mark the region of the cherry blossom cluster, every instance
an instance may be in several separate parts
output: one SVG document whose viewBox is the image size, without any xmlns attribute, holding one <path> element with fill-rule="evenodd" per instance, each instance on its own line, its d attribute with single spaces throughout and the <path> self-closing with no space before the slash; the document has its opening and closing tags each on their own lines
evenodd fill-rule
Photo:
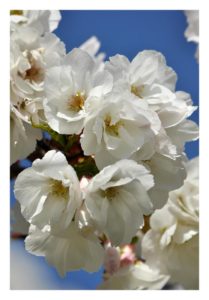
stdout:
<svg viewBox="0 0 209 300">
<path fill-rule="evenodd" d="M 42 132 L 48 132 L 47 148 L 33 161 L 32 166 L 22 171 L 17 177 L 14 190 L 16 198 L 21 206 L 21 213 L 30 225 L 28 235 L 25 240 L 26 249 L 32 254 L 45 257 L 48 263 L 54 266 L 62 277 L 70 270 L 84 269 L 89 272 L 96 272 L 103 264 L 105 268 L 104 283 L 98 288 L 117 289 L 160 289 L 170 280 L 176 282 L 180 277 L 170 264 L 178 265 L 178 250 L 187 258 L 184 269 L 188 274 L 195 273 L 194 278 L 185 283 L 180 279 L 185 288 L 196 287 L 198 272 L 189 270 L 189 259 L 187 255 L 187 247 L 197 247 L 198 235 L 198 209 L 196 181 L 185 180 L 188 172 L 185 166 L 187 159 L 184 152 L 185 142 L 198 139 L 198 126 L 188 118 L 196 110 L 188 93 L 176 90 L 177 75 L 173 69 L 168 66 L 163 55 L 157 51 L 147 50 L 140 52 L 130 62 L 127 57 L 118 54 L 105 61 L 103 52 L 97 55 L 100 43 L 94 36 L 78 48 L 66 53 L 64 44 L 52 31 L 58 26 L 61 16 L 58 11 L 19 11 L 11 11 L 11 164 L 26 157 L 37 149 L 37 141 L 45 140 Z M 145 216 L 150 216 L 150 229 L 146 232 Z M 142 244 L 142 251 L 137 250 L 137 243 Z M 159 251 L 159 260 L 155 257 Z"/>
</svg>

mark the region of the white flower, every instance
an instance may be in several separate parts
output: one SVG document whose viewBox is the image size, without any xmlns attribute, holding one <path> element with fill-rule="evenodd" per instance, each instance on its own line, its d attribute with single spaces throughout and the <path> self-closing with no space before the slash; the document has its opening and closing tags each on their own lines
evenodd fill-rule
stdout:
<svg viewBox="0 0 209 300">
<path fill-rule="evenodd" d="M 26 250 L 31 253 L 38 256 L 44 256 L 49 264 L 54 266 L 62 277 L 67 271 L 83 269 L 89 272 L 96 272 L 103 263 L 104 255 L 104 251 L 98 239 L 91 230 L 87 228 L 79 229 L 73 221 L 65 230 L 61 231 L 57 231 L 49 226 L 46 226 L 41 230 L 37 227 L 33 225 L 30 226 L 30 233 L 25 241 Z"/>
<path fill-rule="evenodd" d="M 142 262 L 135 263 L 137 264 L 122 267 L 115 273 L 102 283 L 99 287 L 99 289 L 118 290 L 158 290 L 162 288 L 167 282 L 169 278 L 169 276 L 161 274 L 155 270 L 151 269 L 149 266 Z"/>
<path fill-rule="evenodd" d="M 161 121 L 162 125 L 164 129 L 170 128 L 179 124 L 191 115 L 197 108 L 198 107 L 192 106 L 192 101 L 189 94 L 186 93 L 182 91 L 179 91 L 174 94 L 173 93 L 173 98 L 170 98 L 168 102 L 162 103 L 158 103 L 159 107 L 155 108 Z"/>
<path fill-rule="evenodd" d="M 177 147 L 172 143 L 171 138 L 167 135 L 165 130 L 161 127 L 161 128 L 158 133 L 154 138 L 147 142 L 138 150 L 131 156 L 131 159 L 133 159 L 137 161 L 141 161 L 150 160 L 151 157 L 156 153 L 167 157 L 175 160 L 175 159 L 181 154 L 177 152 Z"/>
<path fill-rule="evenodd" d="M 166 61 L 163 55 L 156 51 L 148 50 L 144 50 L 146 51 L 139 52 L 134 59 L 130 62 L 125 56 L 121 55 L 116 55 L 110 58 L 106 65 L 107 70 L 112 73 L 116 82 L 122 79 L 128 84 L 130 92 L 143 99 L 147 92 L 149 93 L 151 88 L 156 84 L 158 86 L 167 88 L 173 91 L 175 90 L 176 78 L 177 80 L 176 74 L 171 67 L 166 66 Z"/>
<path fill-rule="evenodd" d="M 119 92 L 112 92 L 104 96 L 104 99 L 94 99 L 89 107 L 90 112 L 85 121 L 83 133 L 81 137 L 81 145 L 85 155 L 95 155 L 96 164 L 100 169 L 118 160 L 119 159 L 128 158 L 146 143 L 155 137 L 159 131 L 161 126 L 160 121 L 156 113 L 150 110 L 145 102 L 136 101 L 134 96 L 122 90 Z"/>
<path fill-rule="evenodd" d="M 131 160 L 121 160 L 114 164 L 105 168 L 91 180 L 86 189 L 85 204 L 91 217 L 99 229 L 107 235 L 107 236 L 114 245 L 129 243 L 139 228 L 139 227 L 143 225 L 143 215 L 149 215 L 153 210 L 152 204 L 148 196 L 147 191 L 154 185 L 153 180 L 147 169 L 144 167 Z"/>
<path fill-rule="evenodd" d="M 150 189 L 148 193 L 153 204 L 155 209 L 161 208 L 167 201 L 169 192 L 178 188 L 182 186 L 183 183 L 186 176 L 186 173 L 184 164 L 183 157 L 178 156 L 175 160 L 158 153 L 142 159 L 140 151 L 133 156 L 133 157 L 137 162 L 144 165 L 148 169 L 149 169 L 154 178 L 155 185 Z"/>
<path fill-rule="evenodd" d="M 155 84 L 151 90 L 151 94 L 144 97 L 139 101 L 146 101 L 148 104 L 150 109 L 154 111 L 158 116 L 161 122 L 161 130 L 156 138 L 155 145 L 156 150 L 162 154 L 165 154 L 171 158 L 175 158 L 177 153 L 180 153 L 184 151 L 185 142 L 197 139 L 198 137 L 198 127 L 195 123 L 190 120 L 187 120 L 197 108 L 197 107 L 193 105 L 191 98 L 189 94 L 182 91 L 178 91 L 174 93 L 167 89 L 163 89 Z M 165 148 L 165 142 L 167 146 Z M 174 147 L 176 148 L 174 151 Z"/>
<path fill-rule="evenodd" d="M 192 106 L 192 102 L 189 94 L 179 91 L 174 94 L 175 97 L 166 102 L 156 101 L 153 107 L 149 103 L 149 107 L 155 110 L 158 115 L 162 125 L 160 132 L 156 135 L 154 139 L 146 143 L 130 157 L 133 159 L 149 168 L 151 173 L 154 177 L 155 185 L 149 192 L 149 195 L 153 203 L 155 208 L 161 208 L 167 201 L 169 192 L 178 188 L 182 185 L 186 176 L 185 169 L 183 162 L 185 158 L 183 153 L 185 145 L 185 142 L 198 139 L 198 127 L 193 121 L 185 119 L 197 108 Z"/>
<path fill-rule="evenodd" d="M 32 128 L 26 121 L 25 123 L 25 119 L 17 110 L 14 106 L 11 106 L 10 117 L 10 160 L 11 164 L 12 164 L 18 160 L 20 160 L 25 158 L 31 153 L 35 150 L 37 140 L 40 140 L 42 137 L 41 131 L 38 129 Z"/>
<path fill-rule="evenodd" d="M 155 111 L 160 119 L 163 133 L 165 139 L 167 134 L 167 144 L 177 140 L 173 137 L 177 136 L 176 132 L 181 130 L 182 127 L 181 140 L 177 144 L 181 153 L 186 141 L 197 138 L 197 128 L 196 124 L 186 120 L 197 108 L 192 106 L 192 102 L 189 94 L 181 91 L 175 92 L 175 86 L 177 77 L 175 73 L 171 68 L 167 66 L 164 56 L 160 53 L 155 51 L 144 51 L 139 53 L 131 62 L 124 56 L 118 55 L 111 57 L 109 62 L 106 63 L 106 69 L 114 76 L 114 88 L 120 90 L 122 87 L 134 95 L 141 102 L 146 102 L 151 110 Z M 173 153 L 168 152 L 167 155 L 173 158 Z M 158 144 L 162 148 L 161 143 Z M 169 134 L 171 134 L 171 139 L 170 138 Z"/>
<path fill-rule="evenodd" d="M 173 143 L 174 144 L 178 147 L 179 151 L 180 152 L 184 151 L 185 143 L 190 141 L 194 141 L 198 139 L 199 135 L 199 130 L 198 126 L 194 121 L 190 120 L 184 120 L 179 124 L 173 127 L 166 129 L 166 132 L 171 139 Z"/>
<path fill-rule="evenodd" d="M 125 56 L 119 55 L 110 58 L 109 62 L 106 63 L 106 69 L 113 75 L 116 86 L 123 86 L 139 100 L 144 102 L 145 100 L 149 105 L 149 107 L 155 111 L 158 111 L 159 107 L 168 103 L 172 102 L 175 98 L 175 94 L 174 94 L 177 77 L 175 72 L 171 68 L 166 65 L 166 61 L 163 55 L 157 51 L 145 50 L 146 51 L 139 52 L 134 59 L 130 62 Z"/>
<path fill-rule="evenodd" d="M 168 101 L 164 103 L 159 102 L 158 104 L 153 107 L 158 115 L 165 133 L 170 142 L 171 143 L 176 146 L 177 154 L 182 153 L 184 150 L 185 142 L 190 141 L 196 140 L 198 137 L 198 125 L 191 120 L 187 120 L 197 108 L 196 106 L 193 106 L 191 98 L 189 94 L 182 91 L 177 91 L 172 98 Z"/>
<path fill-rule="evenodd" d="M 55 149 L 47 152 L 42 159 L 37 159 L 33 162 L 32 167 L 26 169 L 19 174 L 15 183 L 14 192 L 17 199 L 20 203 L 23 216 L 31 223 L 41 228 L 48 224 L 62 228 L 68 227 L 76 211 L 76 209 L 80 207 L 82 201 L 78 178 L 73 168 L 68 164 L 64 155 L 60 152 L 56 152 Z"/>
<path fill-rule="evenodd" d="M 28 122 L 32 116 L 37 123 L 39 117 L 36 115 L 43 110 L 43 101 L 45 97 L 44 84 L 44 80 L 47 67 L 48 68 L 59 64 L 61 59 L 65 54 L 65 49 L 64 45 L 54 34 L 48 33 L 43 37 L 40 37 L 36 31 L 27 27 L 17 31 L 11 38 L 11 68 L 10 66 L 11 86 L 12 102 L 20 112 L 28 117 Z"/>
<path fill-rule="evenodd" d="M 184 150 L 185 142 L 197 140 L 199 136 L 199 132 L 198 125 L 194 122 L 191 120 L 185 119 L 187 118 L 198 108 L 194 106 L 192 106 L 192 101 L 189 94 L 186 93 L 181 91 L 176 92 L 176 94 L 178 101 L 173 102 L 174 106 L 166 109 L 173 110 L 173 114 L 174 116 L 176 110 L 176 115 L 181 115 L 180 119 L 178 116 L 178 121 L 173 123 L 171 126 L 165 126 L 165 128 L 166 132 L 170 139 L 171 139 L 172 143 L 176 145 L 179 152 L 183 152 Z M 167 114 L 166 118 L 168 119 L 169 118 L 169 114 Z M 159 116 L 161 118 L 162 116 L 163 115 Z"/>
<path fill-rule="evenodd" d="M 11 30 L 12 32 L 18 29 L 20 29 L 26 27 L 31 27 L 37 30 L 40 36 L 47 32 L 51 32 L 55 30 L 57 27 L 61 19 L 61 15 L 59 11 L 57 10 L 11 10 L 10 13 Z"/>
<path fill-rule="evenodd" d="M 198 281 L 199 273 L 198 269 L 199 259 L 199 226 L 198 175 L 198 159 L 194 159 L 187 164 L 188 175 L 182 187 L 177 190 L 170 192 L 168 203 L 160 210 L 155 211 L 150 220 L 151 229 L 146 233 L 142 241 L 142 247 L 143 255 L 148 265 L 159 270 L 165 274 L 169 274 L 173 283 L 180 283 L 187 289 L 198 289 Z"/>
<path fill-rule="evenodd" d="M 112 77 L 107 72 L 99 71 L 96 63 L 90 55 L 81 49 L 75 48 L 63 59 L 61 66 L 59 66 L 49 69 L 46 76 L 45 87 L 47 98 L 44 104 L 45 115 L 51 128 L 60 133 L 65 134 L 78 134 L 82 131 L 84 120 L 86 116 L 86 103 L 91 95 L 100 97 L 102 94 L 110 91 L 112 87 Z"/>
<path fill-rule="evenodd" d="M 198 45 L 195 56 L 196 56 L 197 60 L 199 59 L 199 11 L 197 10 L 186 10 L 185 13 L 187 20 L 188 26 L 184 34 L 185 34 L 185 36 L 189 42 L 191 41 L 197 43 Z"/>
</svg>

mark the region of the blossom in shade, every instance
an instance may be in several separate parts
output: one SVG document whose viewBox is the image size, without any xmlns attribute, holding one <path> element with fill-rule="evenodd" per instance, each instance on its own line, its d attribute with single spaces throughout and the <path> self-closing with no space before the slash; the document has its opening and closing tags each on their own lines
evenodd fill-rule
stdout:
<svg viewBox="0 0 209 300">
<path fill-rule="evenodd" d="M 41 230 L 37 227 L 33 225 L 30 226 L 29 233 L 25 241 L 26 250 L 31 253 L 38 256 L 44 256 L 49 264 L 55 267 L 59 274 L 63 276 L 69 271 L 82 269 L 89 272 L 96 272 L 102 264 L 104 259 L 104 251 L 101 245 L 99 240 L 93 232 L 87 228 L 79 229 L 75 223 L 76 222 L 72 222 L 66 229 L 61 231 L 57 231 L 48 225 Z"/>
<path fill-rule="evenodd" d="M 198 174 L 198 158 L 195 158 L 187 163 L 187 176 L 182 187 L 174 191 L 170 192 L 168 202 L 162 209 L 154 212 L 150 219 L 150 224 L 151 228 L 144 236 L 142 242 L 142 254 L 149 266 L 169 275 L 171 283 L 179 283 L 186 289 L 198 289 L 199 265 L 199 219 Z"/>
<path fill-rule="evenodd" d="M 120 248 L 119 247 L 115 248 L 110 246 L 106 247 L 105 254 L 105 259 L 104 266 L 105 270 L 104 277 L 104 281 L 99 285 L 98 289 L 119 290 L 127 290 L 160 289 L 166 284 L 170 276 L 161 274 L 157 271 L 152 269 L 145 263 L 141 261 L 136 261 L 136 258 L 131 246 L 129 245 L 124 246 L 126 247 Z"/>
<path fill-rule="evenodd" d="M 168 199 L 169 192 L 178 188 L 181 187 L 186 177 L 186 173 L 183 156 L 177 157 L 176 159 L 172 159 L 164 155 L 157 153 L 143 160 L 141 160 L 142 156 L 141 153 L 137 153 L 133 156 L 137 162 L 144 165 L 148 169 L 149 169 L 151 174 L 153 175 L 155 184 L 149 191 L 148 193 L 155 209 L 162 208 L 166 203 Z"/>
<path fill-rule="evenodd" d="M 24 159 L 25 158 L 35 150 L 36 146 L 37 140 L 40 140 L 42 138 L 42 134 L 40 130 L 38 129 L 32 128 L 31 125 L 26 122 L 26 118 L 19 113 L 17 109 L 13 106 L 11 106 L 10 117 L 10 163 L 12 164 L 16 162 L 18 160 Z"/>
</svg>

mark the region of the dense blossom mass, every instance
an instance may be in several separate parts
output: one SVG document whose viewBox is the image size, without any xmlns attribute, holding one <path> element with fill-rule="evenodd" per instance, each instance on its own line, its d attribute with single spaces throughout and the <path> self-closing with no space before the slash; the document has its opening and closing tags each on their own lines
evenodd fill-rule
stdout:
<svg viewBox="0 0 209 300">
<path fill-rule="evenodd" d="M 190 95 L 183 91 L 176 91 L 177 76 L 174 70 L 167 65 L 165 57 L 157 51 L 147 50 L 140 52 L 130 61 L 127 57 L 118 54 L 106 60 L 103 53 L 97 54 L 100 44 L 96 37 L 92 37 L 80 46 L 67 53 L 63 42 L 52 32 L 58 25 L 61 15 L 58 11 L 32 11 L 12 10 L 11 15 L 11 75 L 10 80 L 11 94 L 11 165 L 29 156 L 33 164 L 18 174 L 13 192 L 21 207 L 21 213 L 29 224 L 29 230 L 25 242 L 26 249 L 32 254 L 45 257 L 48 263 L 55 267 L 62 277 L 69 271 L 82 269 L 94 273 L 104 264 L 104 281 L 98 288 L 103 289 L 162 289 L 167 282 L 178 283 L 187 289 L 196 289 L 198 285 L 198 191 L 198 159 L 189 162 L 184 151 L 186 142 L 196 140 L 198 136 L 198 127 L 196 123 L 188 119 L 197 108 L 193 105 Z"/>
<path fill-rule="evenodd" d="M 162 209 L 157 211 L 151 216 L 150 223 L 151 229 L 143 236 L 142 247 L 143 255 L 149 266 L 161 271 L 171 276 L 171 281 L 176 283 L 179 282 L 187 289 L 197 289 L 199 284 L 199 268 L 198 264 L 199 248 L 199 196 L 198 182 L 199 178 L 198 169 L 198 159 L 196 158 L 187 163 L 187 176 L 182 187 L 176 190 L 170 192 L 168 201 Z M 158 259 L 155 258 L 157 254 Z"/>
</svg>

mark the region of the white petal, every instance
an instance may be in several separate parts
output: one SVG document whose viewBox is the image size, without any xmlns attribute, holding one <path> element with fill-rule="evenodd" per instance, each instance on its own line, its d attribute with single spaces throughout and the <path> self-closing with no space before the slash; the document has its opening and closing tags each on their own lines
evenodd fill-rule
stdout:
<svg viewBox="0 0 209 300">
<path fill-rule="evenodd" d="M 140 80 L 145 84 L 149 84 L 158 83 L 163 85 L 167 87 L 171 90 L 173 91 L 175 88 L 175 86 L 177 78 L 176 74 L 173 70 L 173 69 L 167 66 L 166 67 L 166 62 L 164 56 L 160 53 L 156 51 L 148 50 L 144 50 L 146 51 L 139 52 L 137 56 L 132 60 L 131 65 L 132 83 L 136 82 Z"/>
<path fill-rule="evenodd" d="M 61 19 L 61 12 L 60 14 L 59 10 L 51 10 L 50 13 L 49 22 L 50 30 L 51 32 L 55 30 L 58 26 Z"/>
<path fill-rule="evenodd" d="M 61 276 L 64 276 L 66 272 L 73 270 L 83 269 L 89 272 L 94 272 L 98 270 L 102 263 L 104 258 L 104 252 L 99 242 L 96 237 L 91 233 L 84 235 L 76 228 L 75 224 L 72 223 L 70 227 L 67 230 L 65 234 L 60 236 L 51 232 L 47 232 L 41 231 L 36 227 L 31 234 L 27 237 L 25 241 L 26 245 L 26 249 L 31 253 L 37 255 L 45 256 L 48 263 L 53 265 L 57 270 Z"/>
<path fill-rule="evenodd" d="M 18 176 L 15 183 L 14 192 L 17 199 L 20 203 L 22 207 L 22 212 L 25 217 L 28 221 L 30 221 L 32 217 L 36 212 L 40 202 L 42 207 L 48 193 L 47 184 L 47 179 L 42 176 L 38 175 L 35 171 L 30 168 L 28 168 L 21 172 Z"/>
<path fill-rule="evenodd" d="M 33 167 L 35 171 L 44 175 L 44 176 L 53 178 L 59 180 L 61 179 L 60 172 L 64 167 L 64 169 L 67 167 L 73 168 L 69 166 L 68 165 L 67 161 L 65 157 L 61 152 L 57 152 L 56 150 L 49 150 L 42 159 L 36 159 L 33 163 Z M 70 169 L 74 171 L 71 172 L 75 172 L 73 169 Z"/>
<path fill-rule="evenodd" d="M 95 56 L 99 49 L 101 45 L 100 41 L 96 38 L 98 37 L 93 36 L 90 38 L 82 44 L 79 48 L 84 51 L 86 51 L 89 55 L 93 57 L 94 56 Z"/>
</svg>

